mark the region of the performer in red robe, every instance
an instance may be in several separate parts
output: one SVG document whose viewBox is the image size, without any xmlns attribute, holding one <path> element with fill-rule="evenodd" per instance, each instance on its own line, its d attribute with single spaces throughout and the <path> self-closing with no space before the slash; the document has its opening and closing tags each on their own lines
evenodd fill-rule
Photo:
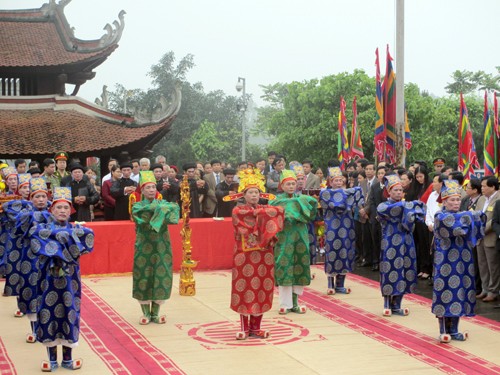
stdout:
<svg viewBox="0 0 500 375">
<path fill-rule="evenodd" d="M 269 331 L 261 330 L 261 322 L 264 313 L 270 310 L 272 306 L 274 287 L 274 254 L 273 249 L 277 240 L 276 234 L 283 229 L 284 217 L 284 211 L 282 207 L 275 207 L 258 204 L 260 198 L 271 199 L 275 197 L 264 193 L 264 178 L 258 170 L 248 169 L 240 173 L 238 193 L 226 196 L 226 201 L 244 198 L 245 203 L 234 208 L 232 214 L 236 242 L 235 247 L 232 272 L 231 309 L 240 314 L 241 330 L 236 335 L 237 340 L 243 340 L 250 336 L 261 338 L 266 338 L 270 335 Z"/>
</svg>

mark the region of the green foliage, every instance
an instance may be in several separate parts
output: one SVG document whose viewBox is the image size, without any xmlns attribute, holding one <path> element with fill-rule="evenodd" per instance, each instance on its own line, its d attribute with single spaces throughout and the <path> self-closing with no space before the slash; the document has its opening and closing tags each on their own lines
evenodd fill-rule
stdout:
<svg viewBox="0 0 500 375">
<path fill-rule="evenodd" d="M 462 93 L 465 95 L 480 90 L 493 90 L 500 91 L 500 67 L 496 67 L 498 75 L 494 75 L 480 71 L 475 72 L 464 70 L 460 71 L 458 70 L 452 73 L 453 82 L 449 83 L 445 88 L 448 93 L 458 95 Z"/>
<path fill-rule="evenodd" d="M 318 165 L 326 165 L 327 161 L 337 157 L 337 127 L 340 97 L 344 96 L 347 103 L 346 114 L 350 131 L 352 119 L 352 99 L 357 95 L 358 119 L 365 157 L 373 160 L 374 148 L 373 144 L 375 113 L 375 78 L 367 76 L 362 70 L 356 70 L 351 74 L 343 73 L 326 77 L 322 79 L 265 86 L 263 98 L 269 105 L 260 109 L 257 126 L 259 131 L 271 136 L 272 141 L 268 148 L 280 152 L 296 160 L 311 159 Z M 444 98 L 433 98 L 425 92 L 421 92 L 417 85 L 410 83 L 404 88 L 413 145 L 407 156 L 407 161 L 424 160 L 431 162 L 434 157 L 445 157 L 449 164 L 456 165 L 457 159 L 457 140 L 459 116 L 459 98 L 455 96 Z M 483 134 L 482 113 L 482 102 L 479 97 L 467 96 L 466 101 L 469 112 L 469 116 L 479 160 L 482 160 L 482 138 Z"/>
<path fill-rule="evenodd" d="M 259 108 L 256 128 L 252 133 L 266 136 L 272 141 L 266 148 L 282 153 L 294 160 L 312 159 L 316 165 L 326 165 L 327 161 L 337 157 L 337 127 L 340 97 L 344 97 L 347 103 L 346 114 L 349 130 L 352 122 L 352 100 L 356 95 L 358 107 L 358 121 L 365 157 L 372 160 L 374 151 L 373 140 L 375 116 L 375 79 L 360 69 L 350 73 L 342 73 L 301 82 L 279 83 L 263 86 L 263 98 L 267 105 Z M 170 164 L 181 165 L 188 161 L 207 161 L 215 157 L 236 165 L 241 156 L 241 136 L 242 116 L 236 109 L 238 100 L 235 96 L 228 96 L 222 90 L 205 93 L 201 83 L 191 83 L 186 80 L 187 73 L 195 66 L 193 56 L 188 54 L 177 63 L 173 52 L 168 52 L 149 71 L 154 87 L 146 91 L 127 89 L 121 85 L 117 85 L 114 92 L 109 93 L 109 105 L 118 112 L 132 112 L 139 109 L 142 113 L 152 113 L 157 109 L 161 95 L 168 99 L 176 85 L 180 85 L 182 92 L 182 105 L 169 133 L 154 147 L 153 154 L 164 154 Z M 452 74 L 453 82 L 446 86 L 449 97 L 435 98 L 420 90 L 416 84 L 406 84 L 405 97 L 412 136 L 413 146 L 407 155 L 407 162 L 421 159 L 431 162 L 434 157 L 444 157 L 449 164 L 456 165 L 457 157 L 457 139 L 459 115 L 459 93 L 469 94 L 466 99 L 478 157 L 482 161 L 483 135 L 482 113 L 483 109 L 482 98 L 474 95 L 476 90 L 493 89 L 500 90 L 500 66 L 495 76 L 484 72 L 457 71 Z M 263 148 L 247 143 L 247 159 L 254 161 L 265 154 Z"/>
<path fill-rule="evenodd" d="M 109 100 L 112 108 L 118 111 L 124 111 L 124 98 L 127 97 L 127 111 L 139 110 L 147 114 L 152 114 L 158 108 L 161 96 L 169 98 L 176 85 L 180 85 L 182 93 L 182 99 L 181 108 L 168 134 L 155 145 L 152 153 L 166 155 L 168 163 L 180 166 L 186 162 L 195 160 L 206 161 L 213 158 L 217 158 L 235 163 L 240 158 L 241 150 L 241 115 L 236 109 L 237 98 L 233 96 L 228 96 L 221 90 L 205 93 L 201 83 L 191 83 L 187 81 L 186 74 L 195 66 L 193 55 L 189 54 L 184 57 L 176 64 L 176 59 L 174 53 L 170 51 L 163 56 L 158 63 L 152 66 L 148 75 L 152 78 L 153 88 L 146 91 L 138 90 L 127 90 L 121 85 L 117 85 L 115 91 L 109 94 Z"/>
<path fill-rule="evenodd" d="M 358 123 L 360 127 L 365 151 L 367 155 L 373 154 L 373 145 L 368 142 L 369 137 L 373 138 L 372 126 L 375 117 L 374 100 L 375 91 L 373 79 L 369 77 L 361 70 L 355 70 L 352 74 L 344 73 L 325 77 L 320 80 L 314 80 L 284 84 L 277 84 L 263 87 L 264 93 L 263 98 L 270 103 L 269 107 L 260 108 L 257 124 L 259 131 L 264 132 L 273 139 L 269 148 L 283 153 L 296 160 L 311 159 L 318 163 L 325 164 L 330 159 L 337 158 L 337 122 L 339 109 L 340 97 L 344 96 L 346 102 L 350 103 L 356 94 L 358 98 Z M 346 113 L 347 119 L 352 119 L 352 109 L 349 104 Z"/>
</svg>

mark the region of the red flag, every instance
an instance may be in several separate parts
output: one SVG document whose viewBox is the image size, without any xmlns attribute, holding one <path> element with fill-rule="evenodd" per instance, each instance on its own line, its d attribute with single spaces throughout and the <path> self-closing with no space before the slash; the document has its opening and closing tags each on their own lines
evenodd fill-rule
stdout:
<svg viewBox="0 0 500 375">
<path fill-rule="evenodd" d="M 350 151 L 349 152 L 350 160 L 354 160 L 357 158 L 364 158 L 364 154 L 360 132 L 357 125 L 357 101 L 356 97 L 354 97 L 352 106 L 353 112 L 352 128 L 351 137 Z"/>
<path fill-rule="evenodd" d="M 405 138 L 404 145 L 406 150 L 410 150 L 412 146 L 411 132 L 410 130 L 408 118 L 408 113 L 406 107 L 405 110 Z"/>
<path fill-rule="evenodd" d="M 375 154 L 377 157 L 378 161 L 385 161 L 385 155 L 386 133 L 384 123 L 383 103 L 381 81 L 380 74 L 379 53 L 377 48 L 375 52 L 376 54 L 376 59 L 375 63 L 376 67 L 376 96 L 375 100 L 376 108 L 376 114 L 375 127 L 374 140 Z"/>
<path fill-rule="evenodd" d="M 500 138 L 499 122 L 498 115 L 498 110 L 497 93 L 495 92 L 493 93 L 494 101 L 494 107 L 493 111 L 494 119 L 494 130 L 497 137 L 498 138 Z"/>
<path fill-rule="evenodd" d="M 490 111 L 488 107 L 488 95 L 487 90 L 485 90 L 484 103 L 484 115 L 483 119 L 484 123 L 484 138 L 483 145 L 484 167 L 485 176 L 493 175 L 498 176 L 498 166 L 497 143 L 497 138 L 494 130 L 494 126 L 491 120 L 491 115 Z"/>
<path fill-rule="evenodd" d="M 389 162 L 393 165 L 396 161 L 396 132 L 395 128 L 396 120 L 396 90 L 395 81 L 396 77 L 392 65 L 392 58 L 389 52 L 389 47 L 387 44 L 387 52 L 386 73 L 382 87 L 384 96 L 384 121 L 386 136 L 386 154 Z"/>
<path fill-rule="evenodd" d="M 340 163 L 340 168 L 344 171 L 346 165 L 349 161 L 349 144 L 347 130 L 347 123 L 345 113 L 346 104 L 344 99 L 345 98 L 341 97 L 340 104 L 340 108 L 338 122 L 339 139 L 338 156 L 338 160 Z"/>
<path fill-rule="evenodd" d="M 470 179 L 470 177 L 474 172 L 474 167 L 479 168 L 479 165 L 476 152 L 468 117 L 468 112 L 462 93 L 460 95 L 460 111 L 459 128 L 458 139 L 459 147 L 458 170 L 463 172 L 465 179 Z"/>
</svg>

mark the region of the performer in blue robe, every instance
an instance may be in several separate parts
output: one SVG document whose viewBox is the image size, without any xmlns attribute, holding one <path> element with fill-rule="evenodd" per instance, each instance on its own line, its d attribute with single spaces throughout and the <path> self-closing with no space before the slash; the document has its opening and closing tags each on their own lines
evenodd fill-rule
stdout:
<svg viewBox="0 0 500 375">
<path fill-rule="evenodd" d="M 342 189 L 343 181 L 344 178 L 339 167 L 332 167 L 328 169 L 332 188 L 323 189 L 320 193 L 320 203 L 323 210 L 326 234 L 325 249 L 325 273 L 327 274 L 328 284 L 327 294 L 331 295 L 338 293 L 349 294 L 351 289 L 345 287 L 345 280 L 347 272 L 352 272 L 355 255 L 355 225 L 353 215 L 353 207 L 364 205 L 364 198 L 360 187 L 356 187 L 348 189 Z"/>
<path fill-rule="evenodd" d="M 37 263 L 38 257 L 31 251 L 30 244 L 29 230 L 35 225 L 46 222 L 50 215 L 47 209 L 48 205 L 48 190 L 45 181 L 42 177 L 30 179 L 30 197 L 32 205 L 32 210 L 23 210 L 17 216 L 13 233 L 15 237 L 21 237 L 23 242 L 19 261 L 16 266 L 16 271 L 19 276 L 18 291 L 18 309 L 21 313 L 26 315 L 30 321 L 31 327 L 31 331 L 26 337 L 26 342 L 31 343 L 36 342 L 35 328 L 37 301 L 37 282 L 38 272 Z"/>
<path fill-rule="evenodd" d="M 29 200 L 29 186 L 30 174 L 24 173 L 18 175 L 18 191 L 20 195 L 16 197 L 17 199 L 3 203 L 0 215 L 0 224 L 2 227 L 1 240 L 3 248 L 0 251 L 0 258 L 4 259 L 4 267 L 6 279 L 4 290 L 4 296 L 19 296 L 19 287 L 20 277 L 19 270 L 21 266 L 23 242 L 23 238 L 15 233 L 15 229 L 17 220 L 20 215 L 25 212 L 30 212 L 34 210 L 32 204 Z M 17 310 L 13 316 L 22 317 L 23 313 Z"/>
<path fill-rule="evenodd" d="M 486 218 L 485 214 L 479 211 L 470 211 L 458 212 L 461 201 L 460 186 L 456 180 L 445 180 L 442 187 L 440 197 L 443 203 L 443 209 L 435 215 L 434 235 L 435 241 L 434 266 L 434 279 L 432 311 L 439 320 L 440 335 L 439 341 L 446 343 L 452 340 L 465 341 L 468 337 L 468 332 L 458 332 L 460 316 L 475 316 L 474 311 L 476 300 L 475 275 L 472 251 L 479 240 L 484 237 Z"/>
<path fill-rule="evenodd" d="M 405 316 L 409 314 L 409 309 L 400 307 L 405 294 L 414 292 L 417 284 L 416 250 L 413 235 L 415 222 L 425 222 L 425 203 L 418 201 L 403 201 L 404 191 L 398 175 L 389 175 L 384 177 L 385 187 L 385 194 L 389 195 L 388 200 L 378 205 L 377 210 L 377 219 L 381 223 L 382 231 L 380 266 L 380 283 L 382 295 L 384 299 L 384 305 L 383 316 L 390 316 L 394 314 Z"/>
<path fill-rule="evenodd" d="M 38 266 L 38 271 L 36 339 L 47 347 L 49 361 L 42 361 L 42 371 L 53 371 L 58 367 L 57 356 L 57 345 L 62 345 L 62 367 L 75 370 L 82 366 L 82 359 L 72 360 L 72 348 L 77 347 L 79 336 L 80 310 L 81 298 L 81 286 L 79 260 L 80 256 L 93 250 L 94 236 L 93 231 L 78 224 L 74 226 L 67 222 L 70 218 L 72 197 L 70 187 L 55 187 L 53 202 L 50 210 L 52 214 L 47 223 L 37 225 L 30 230 L 32 252 L 39 257 Z"/>
</svg>

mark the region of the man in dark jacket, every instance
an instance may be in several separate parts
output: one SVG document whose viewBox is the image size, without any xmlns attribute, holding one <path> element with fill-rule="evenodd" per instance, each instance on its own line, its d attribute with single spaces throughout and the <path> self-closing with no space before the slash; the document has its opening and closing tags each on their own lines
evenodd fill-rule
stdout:
<svg viewBox="0 0 500 375">
<path fill-rule="evenodd" d="M 70 166 L 71 175 L 71 179 L 63 179 L 61 182 L 61 186 L 66 186 L 71 188 L 73 206 L 76 212 L 71 215 L 70 221 L 91 221 L 91 215 L 90 206 L 96 204 L 99 200 L 99 194 L 87 177 L 84 180 L 84 173 L 85 169 L 82 165 L 75 163 Z"/>
<path fill-rule="evenodd" d="M 223 197 L 227 195 L 231 192 L 235 193 L 237 192 L 236 183 L 233 182 L 233 179 L 236 172 L 234 169 L 224 169 L 224 180 L 217 185 L 215 190 L 215 194 L 217 201 L 217 212 L 219 217 L 232 217 L 232 211 L 236 204 L 236 201 L 224 202 Z"/>
<path fill-rule="evenodd" d="M 372 184 L 368 198 L 369 202 L 369 211 L 368 213 L 371 226 L 371 232 L 373 244 L 372 263 L 372 271 L 379 271 L 379 264 L 381 248 L 381 225 L 376 219 L 378 205 L 382 202 L 386 200 L 383 193 L 384 184 L 383 183 L 386 172 L 386 168 L 383 166 L 378 166 L 376 174 L 377 181 Z"/>
<path fill-rule="evenodd" d="M 110 190 L 112 195 L 115 199 L 115 203 L 114 220 L 130 220 L 129 205 L 129 199 L 130 195 L 136 190 L 137 183 L 131 179 L 132 168 L 132 164 L 128 162 L 125 162 L 121 164 L 122 177 L 118 180 L 114 181 L 112 185 Z"/>
<path fill-rule="evenodd" d="M 196 163 L 186 163 L 183 167 L 183 169 L 187 175 L 189 183 L 190 189 L 191 202 L 190 209 L 190 218 L 198 218 L 202 217 L 203 212 L 201 206 L 200 199 L 200 195 L 205 195 L 207 192 L 206 184 L 204 180 L 200 179 L 197 179 L 195 175 Z"/>
</svg>

